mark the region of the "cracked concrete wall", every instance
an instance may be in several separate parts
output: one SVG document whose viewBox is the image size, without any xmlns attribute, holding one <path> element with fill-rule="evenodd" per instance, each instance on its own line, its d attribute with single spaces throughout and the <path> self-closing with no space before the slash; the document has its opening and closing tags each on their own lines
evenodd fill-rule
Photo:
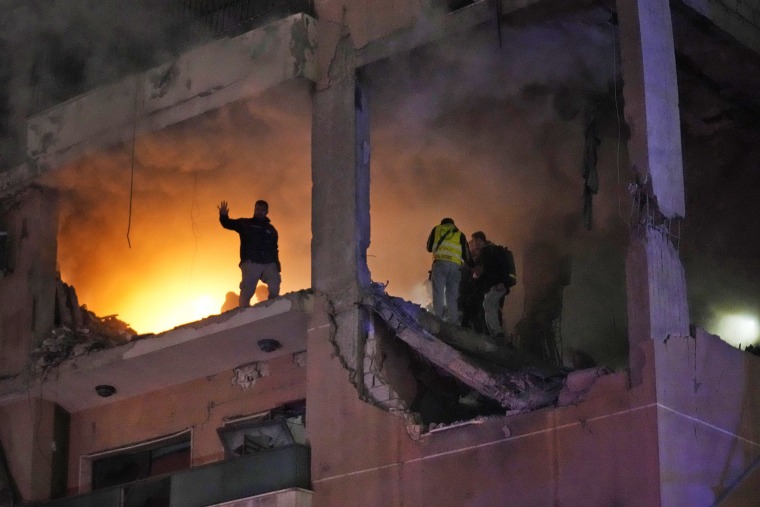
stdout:
<svg viewBox="0 0 760 507">
<path fill-rule="evenodd" d="M 694 336 L 683 335 L 652 341 L 651 361 L 655 364 L 656 380 L 658 431 L 660 436 L 659 455 L 662 494 L 661 505 L 685 505 L 700 506 L 723 505 L 754 505 L 757 500 L 757 472 L 745 478 L 754 478 L 754 486 L 746 489 L 739 488 L 746 472 L 752 470 L 760 455 L 760 358 L 730 346 L 718 337 L 697 329 Z"/>
<path fill-rule="evenodd" d="M 285 403 L 306 398 L 306 370 L 301 359 L 289 355 L 265 362 L 268 374 L 260 377 L 246 389 L 235 382 L 235 374 L 232 369 L 217 374 L 121 401 L 71 414 L 68 488 L 70 494 L 77 493 L 79 486 L 80 456 L 122 447 L 186 430 L 191 429 L 192 467 L 222 460 L 225 454 L 216 430 L 228 419 L 263 412 Z"/>
<path fill-rule="evenodd" d="M 329 339 L 331 325 L 328 318 L 319 312 L 329 304 L 322 295 L 316 303 L 308 338 L 309 364 L 307 375 L 308 434 L 312 449 L 312 476 L 314 505 L 361 505 L 367 507 L 382 507 L 404 505 L 611 505 L 646 506 L 657 505 L 660 496 L 655 388 L 651 380 L 629 391 L 626 375 L 621 373 L 600 377 L 582 401 L 575 405 L 556 409 L 546 409 L 506 417 L 494 416 L 434 431 L 413 441 L 404 419 L 361 400 L 354 387 L 346 381 L 346 372 Z M 649 362 L 649 380 L 653 378 L 653 363 Z"/>
<path fill-rule="evenodd" d="M 365 344 L 363 369 L 364 375 L 363 392 L 368 401 L 390 411 L 408 411 L 411 404 L 417 393 L 417 387 L 413 372 L 413 367 L 410 357 L 410 351 L 404 348 L 401 343 L 378 315 L 371 316 L 370 331 Z"/>
<path fill-rule="evenodd" d="M 686 290 L 685 271 L 680 261 L 678 252 L 673 245 L 667 231 L 648 225 L 643 225 L 631 232 L 626 262 L 626 282 L 628 293 L 627 305 L 629 328 L 629 363 L 633 384 L 641 381 L 643 362 L 638 348 L 641 343 L 650 340 L 661 340 L 671 335 L 689 335 L 689 323 Z"/>
<path fill-rule="evenodd" d="M 0 354 L 0 378 L 20 373 L 26 367 L 32 347 L 49 334 L 54 322 L 54 310 L 56 290 L 56 268 L 58 217 L 57 199 L 54 192 L 38 187 L 30 187 L 16 195 L 0 201 L 0 230 L 8 231 L 9 271 L 0 275 Z"/>
</svg>

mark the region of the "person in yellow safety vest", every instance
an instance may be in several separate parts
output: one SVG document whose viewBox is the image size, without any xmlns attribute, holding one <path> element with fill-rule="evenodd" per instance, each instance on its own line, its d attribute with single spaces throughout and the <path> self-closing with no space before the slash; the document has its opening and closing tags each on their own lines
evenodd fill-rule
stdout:
<svg viewBox="0 0 760 507">
<path fill-rule="evenodd" d="M 461 269 L 463 264 L 472 265 L 472 261 L 466 237 L 456 226 L 452 218 L 444 218 L 441 223 L 433 228 L 427 240 L 427 251 L 433 253 L 433 263 L 430 276 L 432 282 L 433 302 L 433 308 L 435 315 L 452 323 L 460 324 L 460 313 L 458 308 L 459 286 L 461 278 Z"/>
</svg>

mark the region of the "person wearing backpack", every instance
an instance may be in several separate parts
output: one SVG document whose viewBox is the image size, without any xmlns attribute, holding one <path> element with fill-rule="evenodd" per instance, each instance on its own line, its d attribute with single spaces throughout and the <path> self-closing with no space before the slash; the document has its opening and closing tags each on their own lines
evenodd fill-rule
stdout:
<svg viewBox="0 0 760 507">
<path fill-rule="evenodd" d="M 433 292 L 433 306 L 434 314 L 440 318 L 445 318 L 449 323 L 460 324 L 460 318 L 458 304 L 462 265 L 472 263 L 466 237 L 456 226 L 452 218 L 444 218 L 441 223 L 432 229 L 427 241 L 427 251 L 433 253 L 433 263 L 430 275 Z"/>
<path fill-rule="evenodd" d="M 495 244 L 488 240 L 482 231 L 476 231 L 472 236 L 473 250 L 478 250 L 478 261 L 476 265 L 474 276 L 477 280 L 480 291 L 483 295 L 483 307 L 485 322 L 488 332 L 492 336 L 503 335 L 502 309 L 506 294 L 510 293 L 510 288 L 516 284 L 516 274 L 513 255 L 509 249 L 503 246 Z"/>
</svg>

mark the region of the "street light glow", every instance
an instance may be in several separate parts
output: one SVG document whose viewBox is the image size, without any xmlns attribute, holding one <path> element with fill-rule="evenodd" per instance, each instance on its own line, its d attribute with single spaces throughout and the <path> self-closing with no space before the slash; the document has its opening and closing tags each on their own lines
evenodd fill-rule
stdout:
<svg viewBox="0 0 760 507">
<path fill-rule="evenodd" d="M 725 341 L 733 346 L 746 348 L 749 345 L 756 345 L 760 336 L 760 325 L 756 316 L 745 314 L 729 314 L 721 317 L 717 320 L 715 332 Z"/>
</svg>

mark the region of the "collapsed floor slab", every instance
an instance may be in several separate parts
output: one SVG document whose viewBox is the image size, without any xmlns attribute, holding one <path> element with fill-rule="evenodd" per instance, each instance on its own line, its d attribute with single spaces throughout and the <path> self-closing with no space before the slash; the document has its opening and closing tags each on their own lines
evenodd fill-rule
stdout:
<svg viewBox="0 0 760 507">
<path fill-rule="evenodd" d="M 364 304 L 383 319 L 395 333 L 397 337 L 426 359 L 482 395 L 497 402 L 506 409 L 512 411 L 528 411 L 555 403 L 563 386 L 568 371 L 543 364 L 519 351 L 502 346 L 484 336 L 466 332 L 455 332 L 452 326 L 440 322 L 417 305 L 386 294 L 380 285 L 375 284 L 365 291 Z"/>
</svg>

